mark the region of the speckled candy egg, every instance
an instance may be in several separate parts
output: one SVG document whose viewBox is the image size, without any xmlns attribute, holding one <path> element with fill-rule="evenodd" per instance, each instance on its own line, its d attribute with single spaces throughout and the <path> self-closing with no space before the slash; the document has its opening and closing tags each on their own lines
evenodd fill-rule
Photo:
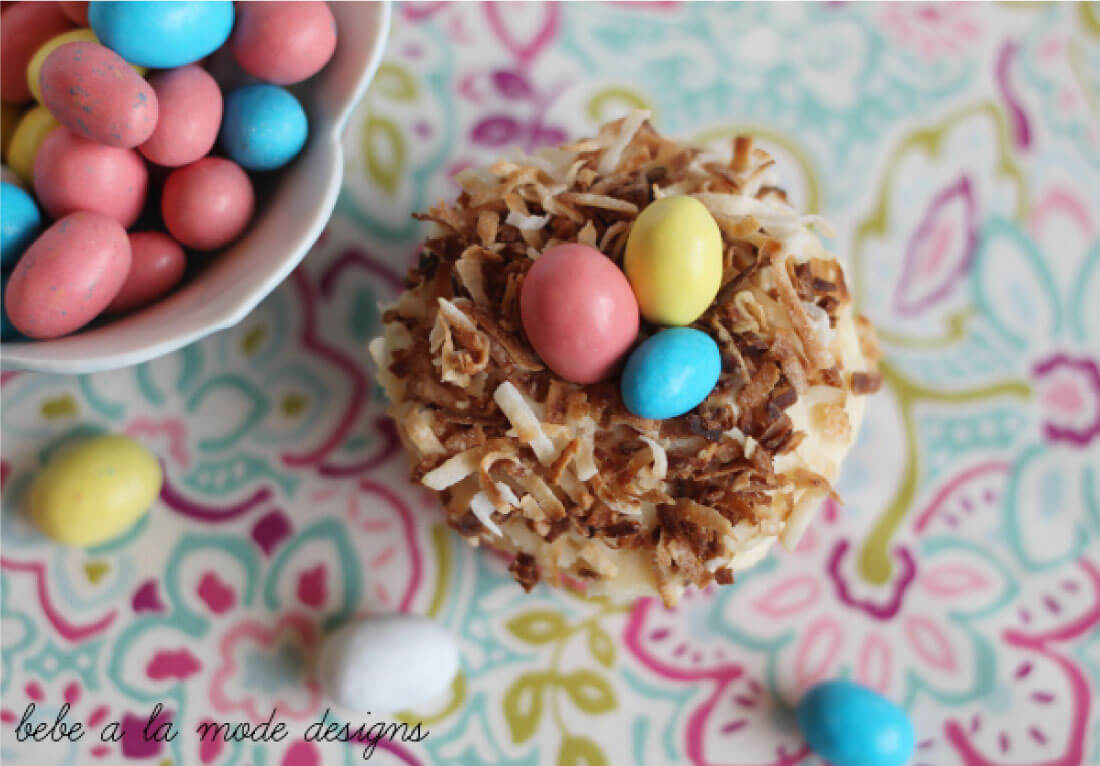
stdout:
<svg viewBox="0 0 1100 766">
<path fill-rule="evenodd" d="M 644 341 L 629 355 L 621 379 L 621 392 L 624 403 L 631 412 L 643 418 L 662 419 L 679 416 L 698 406 L 711 392 L 718 380 L 721 370 L 721 357 L 716 343 L 708 334 L 692 328 L 678 327 L 662 330 Z"/>
<path fill-rule="evenodd" d="M 117 2 L 109 0 L 95 0 L 89 4 L 88 15 L 90 26 L 103 43 L 129 62 L 152 68 L 164 69 L 181 66 L 197 61 L 218 49 L 228 38 L 234 23 L 234 5 L 227 0 L 203 1 L 190 0 L 179 1 L 145 0 L 141 2 Z"/>
<path fill-rule="evenodd" d="M 14 326 L 27 336 L 39 339 L 63 336 L 81 327 L 96 317 L 115 297 L 126 278 L 131 262 L 130 247 L 125 231 L 114 219 L 93 212 L 75 212 L 55 222 L 28 248 L 13 271 L 5 297 L 5 307 Z"/>
<path fill-rule="evenodd" d="M 0 188 L 0 264 L 5 269 L 13 267 L 21 255 L 38 235 L 42 227 L 41 215 L 32 197 L 23 189 L 8 183 L 1 183 Z"/>
<path fill-rule="evenodd" d="M 135 147 L 148 139 L 156 127 L 158 115 L 157 98 L 151 86 L 120 57 L 104 46 L 90 42 L 72 42 L 59 47 L 44 60 L 39 77 L 42 101 L 61 124 L 76 134 L 109 146 L 125 148 Z"/>
<path fill-rule="evenodd" d="M 49 217 L 56 219 L 78 210 L 95 211 L 114 218 L 125 228 L 132 226 L 137 219 L 145 202 L 148 183 L 148 170 L 135 150 L 107 146 L 78 136 L 61 127 L 51 132 L 42 143 L 37 155 L 34 168 L 34 186 L 36 195 Z"/>
<path fill-rule="evenodd" d="M 672 196 L 656 200 L 643 209 L 631 226 L 624 257 L 624 269 L 637 297 L 642 316 L 653 323 L 665 325 L 687 325 L 699 317 L 715 298 L 721 283 L 723 262 L 721 234 L 713 217 L 703 204 L 693 198 L 685 196 Z"/>
<path fill-rule="evenodd" d="M 163 477 L 159 460 L 141 444 L 128 437 L 120 435 L 104 435 L 60 449 L 36 478 L 30 490 L 30 514 L 43 533 L 52 539 L 67 545 L 90 546 L 106 542 L 124 533 L 148 510 L 160 492 Z"/>
<path fill-rule="evenodd" d="M 284 85 L 296 83 L 317 73 L 330 59 L 336 47 L 337 31 L 333 15 L 326 2 L 304 1 L 300 2 L 247 2 L 238 5 L 238 18 L 233 32 L 231 44 L 235 59 L 246 72 L 264 81 Z"/>
<path fill-rule="evenodd" d="M 409 613 L 359 619 L 345 625 L 325 638 L 318 664 L 320 681 L 327 694 L 343 707 L 355 712 L 381 714 L 415 707 L 442 695 L 450 685 L 458 671 L 459 657 L 454 638 L 437 623 L 427 618 Z"/>
<path fill-rule="evenodd" d="M 52 38 L 40 46 L 33 54 L 26 68 L 26 74 L 27 84 L 34 100 L 41 103 L 41 91 L 39 85 L 39 78 L 42 65 L 47 57 L 60 46 L 72 42 L 98 42 L 90 29 L 83 28 L 64 31 Z"/>
<path fill-rule="evenodd" d="M 157 96 L 159 113 L 158 124 L 149 139 L 139 147 L 139 151 L 150 161 L 163 166 L 176 167 L 197 161 L 210 152 L 217 138 L 222 119 L 223 103 L 220 89 L 214 78 L 197 64 L 154 74 L 148 81 Z"/>
<path fill-rule="evenodd" d="M 213 250 L 225 246 L 241 235 L 247 226 L 254 208 L 254 193 L 248 176 L 237 164 L 222 158 L 208 157 L 173 171 L 165 182 L 161 200 L 162 217 L 170 234 L 183 245 L 199 250 Z"/>
<path fill-rule="evenodd" d="M 308 123 L 306 115 L 298 100 L 287 90 L 276 85 L 254 84 L 237 89 L 227 96 L 221 135 L 222 144 L 229 157 L 248 170 L 259 171 L 273 170 L 286 164 L 300 152 L 308 136 Z"/>
<path fill-rule="evenodd" d="M 805 694 L 798 707 L 798 722 L 804 737 L 814 752 L 835 766 L 904 766 L 913 754 L 915 737 L 912 724 L 903 709 L 873 691 L 848 680 L 838 679 L 816 685 Z"/>
<path fill-rule="evenodd" d="M 130 232 L 131 265 L 126 279 L 118 293 L 106 309 L 107 314 L 123 313 L 148 304 L 172 290 L 182 278 L 186 267 L 186 256 L 181 246 L 165 233 L 157 231 Z"/>
<path fill-rule="evenodd" d="M 521 320 L 528 339 L 545 364 L 558 375 L 570 381 L 583 384 L 594 383 L 610 376 L 637 336 L 639 324 L 638 307 L 630 286 L 622 272 L 610 259 L 594 248 L 580 244 L 562 244 L 548 249 L 539 256 L 524 278 L 520 298 Z"/>
<path fill-rule="evenodd" d="M 72 25 L 57 2 L 23 2 L 4 9 L 2 22 L 0 26 L 0 99 L 10 103 L 22 103 L 32 98 L 25 76 L 28 63 L 36 50 L 51 38 L 69 29 Z"/>
</svg>

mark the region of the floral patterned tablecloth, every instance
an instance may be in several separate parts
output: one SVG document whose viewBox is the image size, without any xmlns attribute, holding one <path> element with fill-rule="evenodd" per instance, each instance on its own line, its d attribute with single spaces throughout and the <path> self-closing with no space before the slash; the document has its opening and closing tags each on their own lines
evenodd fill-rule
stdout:
<svg viewBox="0 0 1100 766">
<path fill-rule="evenodd" d="M 163 359 L 128 370 L 73 378 L 8 373 L 3 377 L 2 756 L 5 763 L 309 764 L 361 762 L 361 747 L 307 742 L 200 744 L 192 731 L 202 720 L 262 722 L 273 708 L 298 733 L 325 708 L 310 662 L 325 631 L 357 614 L 401 609 L 431 614 L 459 637 L 463 671 L 443 701 L 402 715 L 431 731 L 422 743 L 380 743 L 373 762 L 518 764 L 683 763 L 759 766 L 812 762 L 790 715 L 801 689 L 821 678 L 847 674 L 906 706 L 918 730 L 917 764 L 1100 764 L 1100 78 L 1100 4 L 999 6 L 675 4 L 480 5 L 429 3 L 398 6 L 386 60 L 347 131 L 347 183 L 332 224 L 301 268 L 240 325 Z M 582 135 L 634 105 L 649 107 L 662 131 L 715 146 L 750 130 L 775 151 L 795 201 L 835 222 L 834 250 L 848 254 L 857 301 L 881 328 L 886 378 L 838 487 L 846 503 L 827 505 L 795 554 L 777 553 L 733 586 L 690 596 L 671 612 L 649 599 L 624 608 L 539 588 L 527 596 L 506 576 L 506 561 L 466 547 L 441 526 L 427 496 L 412 487 L 363 349 L 378 327 L 377 302 L 394 296 L 422 229 L 408 215 L 454 193 L 453 173 L 516 145 L 528 149 Z M 89 551 L 60 548 L 42 537 L 17 510 L 30 478 L 62 440 L 107 430 L 129 433 L 154 448 L 166 464 L 166 490 L 153 512 L 123 538 Z M 15 741 L 14 725 L 30 700 L 47 721 L 64 701 L 89 728 L 120 720 L 136 735 L 156 702 L 182 732 L 172 743 L 88 738 L 66 747 Z"/>
</svg>

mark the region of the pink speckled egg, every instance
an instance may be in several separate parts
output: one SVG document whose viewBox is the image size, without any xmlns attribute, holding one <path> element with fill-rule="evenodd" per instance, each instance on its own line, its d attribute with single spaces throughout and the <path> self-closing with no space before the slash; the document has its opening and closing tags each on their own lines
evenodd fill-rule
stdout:
<svg viewBox="0 0 1100 766">
<path fill-rule="evenodd" d="M 234 162 L 222 158 L 208 157 L 173 171 L 164 184 L 161 202 L 162 216 L 169 233 L 183 245 L 198 250 L 213 250 L 225 246 L 241 235 L 247 226 L 254 208 L 254 192 L 250 181 L 244 170 Z"/>
<path fill-rule="evenodd" d="M 149 82 L 156 94 L 159 111 L 158 123 L 152 135 L 138 149 L 150 161 L 163 166 L 176 167 L 192 163 L 207 155 L 215 144 L 221 123 L 223 108 L 222 94 L 215 79 L 200 66 L 189 65 L 150 76 Z"/>
<path fill-rule="evenodd" d="M 520 297 L 521 320 L 528 339 L 543 361 L 558 375 L 570 381 L 583 384 L 594 383 L 608 378 L 634 342 L 639 328 L 639 311 L 637 301 L 626 277 L 616 264 L 599 251 L 589 246 L 571 243 L 554 246 L 541 254 L 524 277 Z"/>
<path fill-rule="evenodd" d="M 157 97 L 152 87 L 119 56 L 105 46 L 92 42 L 71 42 L 59 47 L 46 58 L 39 74 L 39 85 L 43 103 L 63 126 L 83 137 L 113 147 L 130 148 L 138 146 L 150 137 L 157 125 L 158 113 Z"/>
<path fill-rule="evenodd" d="M 57 127 L 43 140 L 35 159 L 33 178 L 36 195 L 50 217 L 56 219 L 78 210 L 97 212 L 113 218 L 126 228 L 134 224 L 145 202 L 148 184 L 148 174 L 145 164 L 136 151 L 103 145 L 77 136 L 63 127 Z"/>
<path fill-rule="evenodd" d="M 47 2 L 22 2 L 5 8 L 0 26 L 0 97 L 3 101 L 18 104 L 31 99 L 31 93 L 26 80 L 27 65 L 36 50 L 50 39 L 72 27 L 71 23 L 57 3 Z"/>
<path fill-rule="evenodd" d="M 123 313 L 148 304 L 172 290 L 182 278 L 186 267 L 186 258 L 182 247 L 165 233 L 156 231 L 133 232 L 128 235 L 131 253 L 131 264 L 127 278 L 112 302 L 107 306 L 106 313 L 112 314 Z"/>
<path fill-rule="evenodd" d="M 237 17 L 231 43 L 234 55 L 238 63 L 245 71 L 262 80 L 281 85 L 296 83 L 316 74 L 329 61 L 335 49 L 337 35 L 335 19 L 325 2 L 250 2 L 237 4 Z"/>
<path fill-rule="evenodd" d="M 75 331 L 99 315 L 114 298 L 127 277 L 131 261 L 130 245 L 125 231 L 116 220 L 98 213 L 81 211 L 63 217 L 47 229 L 25 252 L 14 269 L 4 297 L 4 307 L 10 320 L 20 332 L 34 339 L 55 338 Z"/>
</svg>

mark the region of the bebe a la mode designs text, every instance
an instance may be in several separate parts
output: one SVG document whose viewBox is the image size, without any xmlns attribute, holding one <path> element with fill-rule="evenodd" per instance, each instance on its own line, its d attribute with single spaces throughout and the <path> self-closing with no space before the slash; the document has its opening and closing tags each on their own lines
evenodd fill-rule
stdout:
<svg viewBox="0 0 1100 766">
<path fill-rule="evenodd" d="M 407 723 L 379 721 L 372 724 L 340 722 L 327 707 L 319 719 L 311 723 L 299 737 L 306 742 L 343 742 L 363 745 L 362 758 L 369 761 L 380 741 L 422 742 L 431 734 L 418 722 L 411 726 Z M 78 742 L 91 732 L 83 723 L 69 720 L 70 705 L 64 702 L 51 722 L 38 712 L 36 704 L 32 702 L 27 705 L 15 727 L 16 741 L 55 742 Z M 193 731 L 201 742 L 250 742 L 255 743 L 282 742 L 292 734 L 285 722 L 277 720 L 278 711 L 275 707 L 264 722 L 202 722 Z M 157 703 L 142 727 L 140 735 L 146 742 L 172 743 L 181 733 L 161 703 Z M 103 742 L 120 742 L 128 734 L 125 725 L 118 721 L 107 721 L 93 735 Z"/>
</svg>

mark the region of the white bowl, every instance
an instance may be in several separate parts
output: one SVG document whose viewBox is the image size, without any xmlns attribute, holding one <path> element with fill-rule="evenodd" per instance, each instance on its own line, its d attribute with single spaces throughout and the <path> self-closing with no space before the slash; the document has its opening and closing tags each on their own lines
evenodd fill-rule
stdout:
<svg viewBox="0 0 1100 766">
<path fill-rule="evenodd" d="M 262 202 L 248 231 L 238 242 L 216 256 L 211 264 L 173 294 L 134 314 L 57 339 L 28 342 L 4 342 L 0 351 L 2 368 L 77 374 L 130 366 L 158 357 L 239 322 L 297 266 L 315 242 L 332 214 L 341 187 L 344 161 L 341 140 L 348 118 L 378 68 L 390 26 L 390 1 L 379 2 L 330 3 L 338 28 L 338 44 L 332 60 L 301 94 L 310 120 L 310 138 L 301 155 L 277 177 L 277 185 Z"/>
</svg>

